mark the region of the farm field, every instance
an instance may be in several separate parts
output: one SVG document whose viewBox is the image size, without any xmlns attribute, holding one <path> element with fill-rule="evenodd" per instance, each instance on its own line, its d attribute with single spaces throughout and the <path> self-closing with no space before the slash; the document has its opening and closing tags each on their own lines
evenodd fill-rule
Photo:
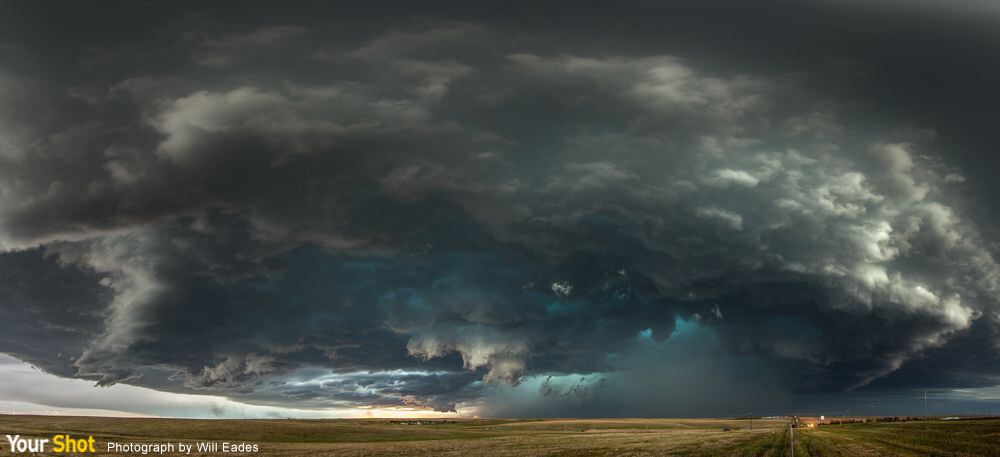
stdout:
<svg viewBox="0 0 1000 457">
<path fill-rule="evenodd" d="M 795 434 L 796 456 L 993 456 L 1000 455 L 1000 420 L 992 419 L 987 420 L 971 419 L 945 421 L 939 420 L 891 423 L 871 423 L 823 426 L 808 430 L 796 429 Z"/>
<path fill-rule="evenodd" d="M 753 431 L 748 420 L 726 419 L 594 419 L 500 420 L 470 419 L 414 424 L 384 419 L 317 420 L 204 420 L 29 416 L 0 416 L 0 433 L 50 439 L 55 434 L 68 434 L 76 438 L 95 437 L 98 455 L 140 455 L 135 453 L 107 452 L 107 442 L 129 443 L 204 442 L 254 443 L 260 447 L 256 455 L 279 456 L 375 456 L 379 455 L 444 456 L 496 455 L 501 456 L 642 456 L 665 455 L 690 456 L 785 456 L 790 454 L 788 419 L 753 420 Z M 967 456 L 1000 455 L 1000 420 L 961 420 L 894 423 L 827 425 L 809 429 L 799 428 L 794 431 L 795 456 L 919 456 L 942 455 Z M 0 455 L 13 455 L 6 439 L 0 445 Z M 192 451 L 189 455 L 251 455 Z M 42 455 L 66 455 L 52 452 L 51 445 Z"/>
</svg>

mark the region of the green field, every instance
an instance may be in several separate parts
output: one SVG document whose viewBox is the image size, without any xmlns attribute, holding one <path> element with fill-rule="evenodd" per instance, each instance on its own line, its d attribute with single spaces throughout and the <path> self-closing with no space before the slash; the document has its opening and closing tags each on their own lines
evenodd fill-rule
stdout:
<svg viewBox="0 0 1000 457">
<path fill-rule="evenodd" d="M 102 455 L 108 441 L 146 443 L 217 441 L 257 443 L 261 451 L 257 455 L 308 456 L 442 455 L 449 456 L 491 455 L 504 456 L 643 456 L 666 455 L 691 456 L 785 456 L 790 454 L 789 419 L 754 420 L 753 431 L 748 420 L 730 419 L 602 419 L 496 420 L 463 419 L 448 423 L 414 425 L 395 423 L 386 419 L 350 420 L 200 420 L 27 416 L 0 416 L 0 433 L 42 438 L 64 433 L 79 438 L 94 436 Z M 929 456 L 934 455 L 967 456 L 1000 455 L 1000 420 L 960 420 L 919 422 L 834 425 L 794 430 L 795 456 Z M 0 455 L 9 455 L 9 444 L 3 438 Z M 189 455 L 224 455 L 228 454 L 193 452 Z"/>
<path fill-rule="evenodd" d="M 939 420 L 895 423 L 873 423 L 824 426 L 796 433 L 796 456 L 1000 456 L 1000 420 L 985 420 L 967 419 L 965 420 L 943 421 Z"/>
</svg>

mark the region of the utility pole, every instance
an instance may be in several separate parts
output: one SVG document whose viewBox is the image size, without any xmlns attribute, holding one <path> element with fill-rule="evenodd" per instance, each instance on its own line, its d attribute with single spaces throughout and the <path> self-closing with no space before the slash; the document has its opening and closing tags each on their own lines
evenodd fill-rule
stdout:
<svg viewBox="0 0 1000 457">
<path fill-rule="evenodd" d="M 752 418 L 753 420 L 753 415 L 752 410 L 749 414 L 750 426 L 750 430 L 753 431 L 753 425 Z"/>
<path fill-rule="evenodd" d="M 924 412 L 925 420 L 926 420 L 928 415 L 927 412 L 927 390 L 925 390 L 923 391 L 924 395 Z"/>
<path fill-rule="evenodd" d="M 789 426 L 790 446 L 790 451 L 791 457 L 794 457 L 794 428 L 792 424 L 790 422 Z"/>
</svg>

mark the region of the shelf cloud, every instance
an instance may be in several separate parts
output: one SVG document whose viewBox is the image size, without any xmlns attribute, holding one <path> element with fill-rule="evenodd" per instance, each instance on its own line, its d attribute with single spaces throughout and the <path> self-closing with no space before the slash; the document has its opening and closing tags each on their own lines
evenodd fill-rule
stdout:
<svg viewBox="0 0 1000 457">
<path fill-rule="evenodd" d="M 113 13 L 130 5 L 72 5 L 95 23 L 65 26 L 36 7 L 20 5 L 13 16 L 60 30 L 50 37 L 13 25 L 0 34 L 0 304 L 7 330 L 0 335 L 0 351 L 61 377 L 81 378 L 102 386 L 122 383 L 169 392 L 225 396 L 240 403 L 308 409 L 398 407 L 508 415 L 627 415 L 613 399 L 623 399 L 649 415 L 697 414 L 683 395 L 642 404 L 660 388 L 753 390 L 786 406 L 811 396 L 883 389 L 987 387 L 997 385 L 1000 283 L 995 225 L 993 131 L 958 116 L 985 117 L 998 90 L 985 82 L 998 75 L 994 15 L 963 29 L 935 22 L 941 40 L 918 54 L 903 39 L 861 40 L 916 32 L 929 14 L 963 18 L 979 6 L 941 10 L 919 2 L 821 3 L 812 8 L 765 1 L 761 6 L 720 5 L 757 13 L 719 15 L 702 6 L 623 4 L 620 19 L 608 19 L 599 8 L 552 27 L 468 6 L 416 14 L 406 4 L 390 15 L 318 5 L 270 16 L 260 5 L 232 18 L 221 5 L 158 4 L 159 17 L 133 11 L 129 24 L 110 24 Z M 725 415 L 735 400 L 722 395 L 699 406 Z M 543 6 L 540 17 L 562 16 L 570 6 Z M 881 20 L 901 11 L 903 18 L 880 30 Z M 780 19 L 790 14 L 809 27 L 794 28 Z M 707 25 L 702 31 L 681 26 L 686 19 Z"/>
</svg>

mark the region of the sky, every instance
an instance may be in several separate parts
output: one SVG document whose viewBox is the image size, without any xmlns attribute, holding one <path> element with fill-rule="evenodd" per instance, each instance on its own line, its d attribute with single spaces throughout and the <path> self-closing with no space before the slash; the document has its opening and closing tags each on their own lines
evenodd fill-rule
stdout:
<svg viewBox="0 0 1000 457">
<path fill-rule="evenodd" d="M 977 0 L 565 2 L 199 2 L 14 0 L 0 6 L 0 411 L 188 417 L 691 417 L 785 414 L 923 414 L 925 390 L 930 414 L 981 414 L 1000 409 L 1000 218 L 996 119 L 1000 96 L 1000 6 Z"/>
</svg>

